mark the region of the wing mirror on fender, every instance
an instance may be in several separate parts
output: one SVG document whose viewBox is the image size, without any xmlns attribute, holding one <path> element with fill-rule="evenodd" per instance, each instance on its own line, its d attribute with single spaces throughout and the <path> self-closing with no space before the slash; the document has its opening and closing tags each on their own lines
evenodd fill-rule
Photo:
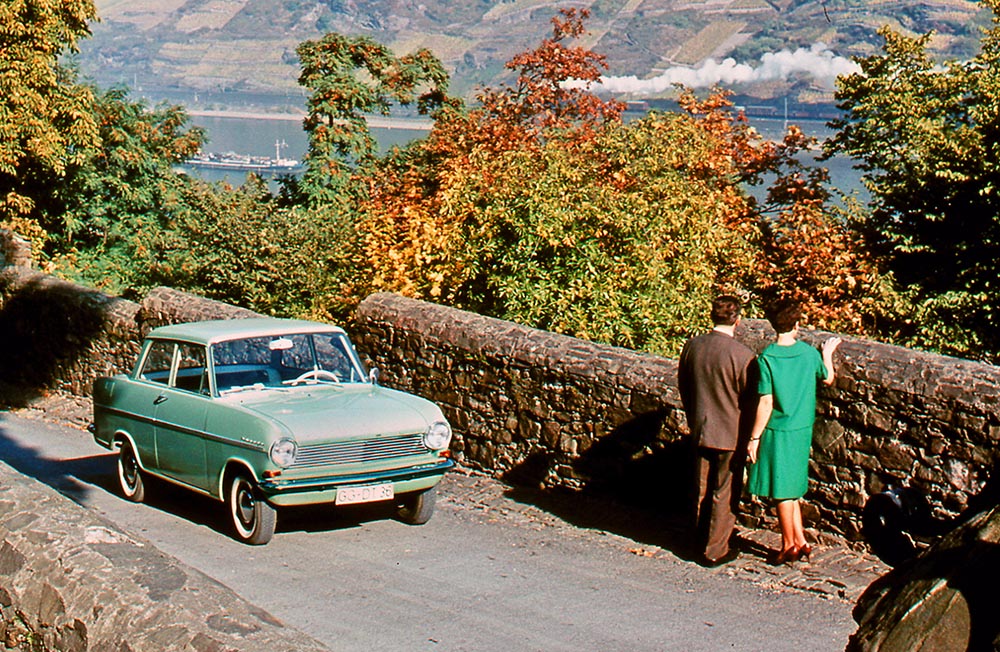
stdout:
<svg viewBox="0 0 1000 652">
<path fill-rule="evenodd" d="M 378 380 L 380 375 L 380 371 L 378 367 L 372 367 L 369 372 L 369 379 L 372 385 L 378 385 Z"/>
</svg>

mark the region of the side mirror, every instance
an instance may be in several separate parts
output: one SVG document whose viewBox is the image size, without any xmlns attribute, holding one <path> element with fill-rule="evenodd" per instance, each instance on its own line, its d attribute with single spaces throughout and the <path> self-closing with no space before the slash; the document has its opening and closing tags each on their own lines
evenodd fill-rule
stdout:
<svg viewBox="0 0 1000 652">
<path fill-rule="evenodd" d="M 377 385 L 380 374 L 379 368 L 374 367 L 369 370 L 369 379 L 372 385 Z"/>
</svg>

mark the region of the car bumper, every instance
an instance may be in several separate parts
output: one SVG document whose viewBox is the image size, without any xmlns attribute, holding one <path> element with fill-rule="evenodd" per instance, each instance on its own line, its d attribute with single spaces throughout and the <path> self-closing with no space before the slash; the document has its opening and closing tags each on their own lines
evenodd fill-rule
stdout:
<svg viewBox="0 0 1000 652">
<path fill-rule="evenodd" d="M 454 461 L 445 458 L 439 462 L 413 467 L 378 472 L 297 480 L 267 479 L 260 482 L 259 486 L 267 501 L 276 506 L 290 506 L 334 503 L 339 489 L 377 484 L 392 484 L 395 495 L 428 489 L 438 483 L 446 471 L 454 467 Z"/>
</svg>

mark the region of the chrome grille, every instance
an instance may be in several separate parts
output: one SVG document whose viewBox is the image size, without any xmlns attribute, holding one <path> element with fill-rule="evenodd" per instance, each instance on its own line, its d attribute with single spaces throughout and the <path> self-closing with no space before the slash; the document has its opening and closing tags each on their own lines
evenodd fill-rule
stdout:
<svg viewBox="0 0 1000 652">
<path fill-rule="evenodd" d="M 337 464 L 346 464 L 368 462 L 406 456 L 426 454 L 430 450 L 423 443 L 423 434 L 406 435 L 366 440 L 338 442 L 315 445 L 306 445 L 299 447 L 295 462 L 290 468 L 297 468 Z"/>
</svg>

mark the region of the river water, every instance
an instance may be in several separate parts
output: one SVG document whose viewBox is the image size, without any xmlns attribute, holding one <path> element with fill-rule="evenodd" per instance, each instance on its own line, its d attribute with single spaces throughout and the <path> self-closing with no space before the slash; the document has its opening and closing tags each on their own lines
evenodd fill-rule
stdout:
<svg viewBox="0 0 1000 652">
<path fill-rule="evenodd" d="M 300 120 L 283 118 L 224 117 L 213 115 L 192 115 L 191 123 L 206 130 L 208 141 L 203 149 L 207 152 L 223 153 L 232 152 L 246 155 L 275 157 L 278 152 L 282 158 L 302 160 L 308 148 L 308 140 Z M 865 196 L 859 181 L 860 173 L 853 169 L 851 160 L 845 157 L 838 157 L 821 164 L 829 169 L 832 186 L 846 193 L 856 191 Z M 406 128 L 386 128 L 378 127 L 371 131 L 383 152 L 395 145 L 402 145 L 426 135 L 426 130 Z M 224 181 L 237 186 L 245 180 L 247 172 L 185 167 L 187 171 L 209 181 Z M 781 138 L 787 122 L 779 119 L 751 119 L 749 123 L 767 138 Z M 797 122 L 806 134 L 822 140 L 833 134 L 824 122 L 816 121 Z"/>
</svg>

